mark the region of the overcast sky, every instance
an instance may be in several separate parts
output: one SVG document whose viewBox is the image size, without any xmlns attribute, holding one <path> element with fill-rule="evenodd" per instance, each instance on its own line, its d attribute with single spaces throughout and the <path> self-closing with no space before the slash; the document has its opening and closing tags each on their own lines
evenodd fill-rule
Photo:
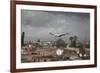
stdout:
<svg viewBox="0 0 100 73">
<path fill-rule="evenodd" d="M 27 41 L 31 40 L 36 41 L 38 39 L 42 40 L 43 41 L 55 40 L 56 38 L 48 33 L 50 33 L 50 32 L 55 34 L 57 33 L 62 34 L 67 32 L 72 34 L 68 35 L 67 35 L 63 37 L 61 37 L 65 40 L 69 40 L 67 39 L 71 36 L 75 36 L 74 35 L 78 36 L 79 40 L 81 41 L 85 39 L 88 41 L 89 41 L 90 37 L 90 14 L 88 13 L 83 13 L 67 12 L 61 12 L 47 11 L 43 11 L 27 10 L 21 10 L 21 20 L 22 28 L 22 32 L 25 32 L 25 41 Z"/>
</svg>

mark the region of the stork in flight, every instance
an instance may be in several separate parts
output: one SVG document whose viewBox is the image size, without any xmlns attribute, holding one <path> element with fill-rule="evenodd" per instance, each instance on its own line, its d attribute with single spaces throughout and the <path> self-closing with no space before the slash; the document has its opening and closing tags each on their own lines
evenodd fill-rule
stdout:
<svg viewBox="0 0 100 73">
<path fill-rule="evenodd" d="M 70 33 L 58 34 L 48 33 L 51 35 L 55 36 L 56 37 L 60 37 L 64 36 L 68 34 L 70 34 Z"/>
</svg>

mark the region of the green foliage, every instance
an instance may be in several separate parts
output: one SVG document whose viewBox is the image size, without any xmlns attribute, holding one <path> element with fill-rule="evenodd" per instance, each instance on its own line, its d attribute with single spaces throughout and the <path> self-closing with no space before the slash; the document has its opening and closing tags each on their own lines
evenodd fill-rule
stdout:
<svg viewBox="0 0 100 73">
<path fill-rule="evenodd" d="M 70 42 L 71 41 L 70 47 L 77 47 L 76 44 L 77 46 L 77 41 L 78 37 L 76 36 L 71 36 L 72 37 L 69 37 Z"/>
<path fill-rule="evenodd" d="M 63 48 L 66 47 L 67 44 L 66 44 L 64 40 L 60 39 L 59 39 L 56 41 L 56 45 L 58 48 L 63 47 Z"/>
</svg>

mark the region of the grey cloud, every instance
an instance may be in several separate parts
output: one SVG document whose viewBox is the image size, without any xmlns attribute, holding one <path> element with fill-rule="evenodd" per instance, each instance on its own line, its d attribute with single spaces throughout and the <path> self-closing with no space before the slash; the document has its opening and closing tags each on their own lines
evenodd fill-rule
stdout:
<svg viewBox="0 0 100 73">
<path fill-rule="evenodd" d="M 25 34 L 25 38 L 26 36 L 25 40 L 34 40 L 38 39 L 47 40 L 53 39 L 51 35 L 50 36 L 49 32 L 58 33 L 62 33 L 71 32 L 73 36 L 74 35 L 77 35 L 78 37 L 84 39 L 82 38 L 86 38 L 89 39 L 90 35 L 90 20 L 89 22 L 90 18 L 89 13 L 83 13 L 67 12 L 58 12 L 46 11 L 42 11 L 26 10 L 22 10 L 21 13 L 21 19 L 22 29 L 22 33 L 24 30 Z"/>
</svg>

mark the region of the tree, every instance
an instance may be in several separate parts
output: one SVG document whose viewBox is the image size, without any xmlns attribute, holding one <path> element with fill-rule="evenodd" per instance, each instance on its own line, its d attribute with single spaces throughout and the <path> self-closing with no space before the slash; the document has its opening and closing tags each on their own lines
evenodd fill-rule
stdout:
<svg viewBox="0 0 100 73">
<path fill-rule="evenodd" d="M 70 38 L 69 36 L 69 40 L 71 41 L 72 44 L 73 39 L 72 35 Z"/>
<path fill-rule="evenodd" d="M 77 41 L 78 37 L 76 36 L 74 36 L 74 40 Z"/>
<path fill-rule="evenodd" d="M 40 39 L 38 39 L 37 42 L 40 42 Z"/>
<path fill-rule="evenodd" d="M 73 47 L 76 47 L 78 37 L 76 36 L 72 37 L 74 38 L 73 43 Z"/>
<path fill-rule="evenodd" d="M 76 36 L 73 36 L 69 37 L 69 39 L 71 42 L 70 47 L 76 47 L 78 37 Z"/>
<path fill-rule="evenodd" d="M 56 41 L 56 45 L 58 48 L 63 47 L 63 48 L 66 47 L 67 44 L 66 44 L 64 40 L 60 39 L 59 39 Z"/>
</svg>

